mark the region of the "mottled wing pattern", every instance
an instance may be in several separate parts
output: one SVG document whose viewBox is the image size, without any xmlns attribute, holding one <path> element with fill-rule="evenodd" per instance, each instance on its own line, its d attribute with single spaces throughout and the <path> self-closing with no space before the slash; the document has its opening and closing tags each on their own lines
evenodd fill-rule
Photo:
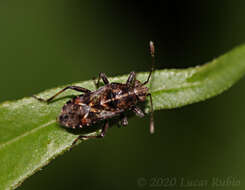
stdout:
<svg viewBox="0 0 245 190">
<path fill-rule="evenodd" d="M 80 128 L 84 126 L 89 126 L 94 124 L 99 121 L 112 118 L 118 116 L 125 111 L 129 109 L 137 103 L 137 100 L 133 90 L 132 90 L 125 84 L 115 83 L 111 83 L 104 86 L 95 91 L 90 93 L 86 93 L 82 95 L 75 97 L 64 106 L 60 115 L 60 123 L 64 126 L 74 128 Z"/>
</svg>

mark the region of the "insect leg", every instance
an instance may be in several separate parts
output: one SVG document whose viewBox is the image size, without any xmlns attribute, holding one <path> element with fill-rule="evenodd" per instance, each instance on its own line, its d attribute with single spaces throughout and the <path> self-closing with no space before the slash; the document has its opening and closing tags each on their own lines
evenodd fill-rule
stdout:
<svg viewBox="0 0 245 190">
<path fill-rule="evenodd" d="M 127 80 L 126 84 L 130 86 L 134 86 L 135 81 L 136 77 L 136 76 L 135 72 L 131 72 L 129 75 L 128 79 Z"/>
<path fill-rule="evenodd" d="M 109 84 L 109 81 L 106 75 L 104 74 L 106 73 L 99 73 L 99 76 L 97 82 L 95 82 L 95 85 L 98 90 L 99 87 L 100 79 L 102 79 L 104 83 L 105 84 Z"/>
<path fill-rule="evenodd" d="M 102 137 L 102 139 L 105 135 L 109 127 L 109 122 L 110 121 L 106 120 L 105 125 L 103 127 L 101 134 L 96 137 L 98 138 Z"/>
<path fill-rule="evenodd" d="M 122 126 L 127 126 L 128 125 L 128 121 L 127 116 L 126 116 L 123 114 L 121 114 L 121 118 L 119 122 L 119 125 Z"/>
<path fill-rule="evenodd" d="M 77 86 L 69 86 L 65 87 L 65 88 L 61 90 L 57 93 L 51 97 L 47 99 L 46 100 L 38 97 L 34 96 L 33 97 L 40 101 L 48 102 L 49 103 L 51 101 L 57 96 L 68 89 L 70 89 L 81 92 L 87 93 L 91 92 L 91 91 L 85 88 Z"/>
<path fill-rule="evenodd" d="M 106 121 L 102 129 L 102 131 L 99 135 L 89 136 L 85 136 L 83 135 L 79 136 L 73 141 L 72 146 L 73 147 L 79 139 L 88 138 L 103 138 L 105 135 L 109 127 L 109 123 L 106 119 Z"/>
<path fill-rule="evenodd" d="M 150 93 L 146 95 L 150 97 L 150 105 L 151 103 L 150 112 L 150 133 L 153 134 L 154 132 L 154 119 L 153 115 L 154 111 L 153 108 L 152 97 Z"/>
<path fill-rule="evenodd" d="M 144 114 L 142 110 L 138 107 L 135 107 L 132 109 L 135 114 L 139 117 L 141 118 L 144 117 Z"/>
</svg>

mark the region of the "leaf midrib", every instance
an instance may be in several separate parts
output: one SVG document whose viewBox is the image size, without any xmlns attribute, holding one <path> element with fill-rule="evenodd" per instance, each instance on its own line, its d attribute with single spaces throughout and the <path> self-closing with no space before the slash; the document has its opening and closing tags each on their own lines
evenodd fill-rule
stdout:
<svg viewBox="0 0 245 190">
<path fill-rule="evenodd" d="M 11 144 L 23 138 L 24 137 L 25 137 L 34 133 L 39 130 L 44 128 L 56 122 L 56 120 L 52 120 L 44 124 L 42 124 L 42 125 L 32 129 L 29 131 L 25 132 L 22 134 L 16 137 L 1 144 L 0 145 L 0 149 L 2 149 L 2 148 Z"/>
</svg>

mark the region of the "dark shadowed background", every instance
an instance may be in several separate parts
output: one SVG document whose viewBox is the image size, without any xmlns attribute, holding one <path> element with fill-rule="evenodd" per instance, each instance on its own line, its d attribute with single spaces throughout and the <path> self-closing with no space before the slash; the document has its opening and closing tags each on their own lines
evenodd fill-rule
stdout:
<svg viewBox="0 0 245 190">
<path fill-rule="evenodd" d="M 245 41 L 245 1 L 241 0 L 205 1 L 113 1 L 90 1 L 40 0 L 8 1 L 2 0 L 0 4 L 0 72 L 1 90 L 0 101 L 13 100 L 32 95 L 49 88 L 90 79 L 100 72 L 105 72 L 109 77 L 128 73 L 133 70 L 137 72 L 148 70 L 151 61 L 148 49 L 148 40 L 154 40 L 157 54 L 157 68 L 183 68 L 202 64 L 222 54 Z M 220 184 L 220 189 L 244 189 L 245 185 L 245 120 L 244 113 L 245 79 L 242 79 L 239 83 L 223 94 L 207 101 L 187 106 L 180 109 L 159 111 L 155 113 L 156 134 L 150 135 L 148 131 L 149 118 L 140 119 L 135 117 L 129 120 L 128 127 L 119 129 L 115 127 L 111 128 L 105 139 L 91 140 L 81 144 L 53 161 L 36 174 L 25 181 L 19 190 L 70 189 L 185 189 L 180 185 L 181 180 L 190 181 L 207 180 L 209 185 L 193 189 L 214 189 L 213 180 L 217 179 L 226 183 Z M 162 187 L 148 187 L 158 180 Z M 168 185 L 171 180 L 177 180 L 177 185 L 173 187 Z M 233 183 L 228 183 L 230 178 Z"/>
</svg>

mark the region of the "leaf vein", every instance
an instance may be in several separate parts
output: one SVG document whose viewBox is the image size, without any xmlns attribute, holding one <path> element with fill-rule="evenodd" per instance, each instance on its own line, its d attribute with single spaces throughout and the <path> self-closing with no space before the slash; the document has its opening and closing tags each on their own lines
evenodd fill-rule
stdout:
<svg viewBox="0 0 245 190">
<path fill-rule="evenodd" d="M 2 144 L 0 144 L 0 149 L 2 149 L 2 148 L 15 142 L 22 138 L 31 134 L 45 127 L 50 126 L 48 125 L 55 123 L 56 121 L 54 120 L 52 120 L 42 125 L 31 130 L 24 133 L 19 136 L 12 139 Z"/>
</svg>

